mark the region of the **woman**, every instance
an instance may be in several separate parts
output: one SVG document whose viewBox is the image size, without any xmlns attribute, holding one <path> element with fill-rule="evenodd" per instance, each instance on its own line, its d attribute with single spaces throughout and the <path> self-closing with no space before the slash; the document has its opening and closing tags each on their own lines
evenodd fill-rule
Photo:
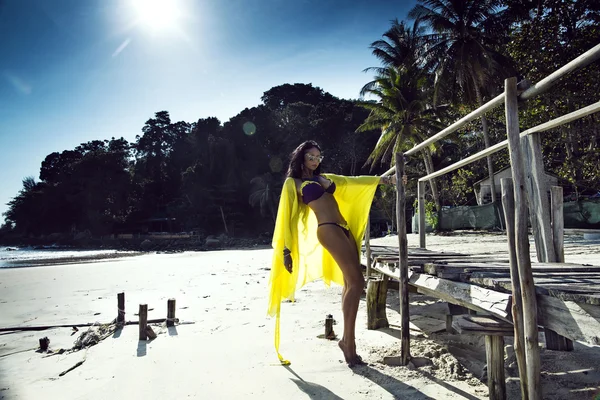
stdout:
<svg viewBox="0 0 600 400">
<path fill-rule="evenodd" d="M 275 339 L 275 344 L 279 358 L 284 363 L 288 363 L 279 353 L 279 326 L 280 304 L 283 298 L 294 300 L 295 289 L 312 280 L 321 279 L 328 285 L 333 281 L 343 286 L 342 297 L 342 307 L 344 323 L 343 337 L 338 343 L 349 366 L 353 366 L 363 361 L 356 353 L 355 336 L 355 324 L 360 299 L 364 286 L 364 282 L 358 249 L 364 233 L 373 196 L 379 183 L 396 184 L 396 178 L 371 176 L 349 177 L 321 173 L 322 151 L 315 141 L 307 141 L 298 146 L 292 154 L 280 201 L 273 240 L 274 253 L 271 274 L 271 293 L 269 313 L 277 316 Z"/>
</svg>

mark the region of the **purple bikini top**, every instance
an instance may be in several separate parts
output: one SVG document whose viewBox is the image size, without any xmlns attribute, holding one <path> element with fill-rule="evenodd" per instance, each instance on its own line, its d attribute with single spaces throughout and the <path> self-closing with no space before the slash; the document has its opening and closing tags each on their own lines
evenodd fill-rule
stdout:
<svg viewBox="0 0 600 400">
<path fill-rule="evenodd" d="M 327 189 L 324 189 L 322 185 L 318 181 L 318 176 L 315 177 L 307 179 L 303 179 L 304 182 L 302 183 L 301 188 L 302 199 L 305 204 L 309 204 L 310 202 L 315 200 L 319 198 L 326 192 L 332 194 L 335 192 L 336 188 L 334 181 Z"/>
</svg>

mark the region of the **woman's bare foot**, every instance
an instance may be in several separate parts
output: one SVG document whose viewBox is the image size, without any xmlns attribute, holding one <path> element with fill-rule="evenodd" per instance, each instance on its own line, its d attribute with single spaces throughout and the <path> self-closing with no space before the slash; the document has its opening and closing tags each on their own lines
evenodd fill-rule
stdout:
<svg viewBox="0 0 600 400">
<path fill-rule="evenodd" d="M 360 356 L 356 354 L 356 350 L 355 346 L 349 346 L 345 343 L 343 339 L 338 342 L 338 345 L 344 354 L 345 360 L 349 367 L 353 367 L 357 365 L 361 365 L 365 364 L 365 363 Z"/>
</svg>

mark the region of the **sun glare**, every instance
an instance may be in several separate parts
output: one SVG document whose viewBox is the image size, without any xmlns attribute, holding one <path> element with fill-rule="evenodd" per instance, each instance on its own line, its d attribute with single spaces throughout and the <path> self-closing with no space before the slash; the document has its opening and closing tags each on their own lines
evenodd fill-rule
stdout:
<svg viewBox="0 0 600 400">
<path fill-rule="evenodd" d="M 156 31 L 164 31 L 176 27 L 177 23 L 181 16 L 181 11 L 176 0 L 131 0 L 136 14 L 136 18 L 138 23 L 146 28 Z"/>
</svg>

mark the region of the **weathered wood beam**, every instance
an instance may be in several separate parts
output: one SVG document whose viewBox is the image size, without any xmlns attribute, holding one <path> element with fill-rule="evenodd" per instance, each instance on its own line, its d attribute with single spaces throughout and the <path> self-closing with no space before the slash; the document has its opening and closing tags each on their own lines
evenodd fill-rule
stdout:
<svg viewBox="0 0 600 400">
<path fill-rule="evenodd" d="M 600 345 L 600 307 L 592 305 L 578 303 L 544 295 L 537 296 L 540 311 L 539 314 L 540 324 L 553 331 L 572 340 L 576 340 L 588 343 L 594 345 Z"/>
<path fill-rule="evenodd" d="M 525 346 L 529 400 L 542 400 L 542 393 L 540 383 L 540 377 L 541 365 L 537 324 L 537 307 L 534 283 L 532 275 L 528 236 L 527 209 L 525 190 L 525 174 L 521 152 L 519 119 L 518 114 L 517 87 L 516 77 L 505 79 L 505 104 L 506 126 L 515 197 L 515 232 L 519 279 L 522 291 Z"/>
<path fill-rule="evenodd" d="M 511 283 L 511 292 L 513 296 L 512 315 L 514 326 L 514 346 L 517 359 L 520 380 L 521 394 L 522 399 L 526 400 L 528 397 L 527 372 L 525 350 L 524 345 L 525 341 L 523 319 L 522 295 L 519 277 L 518 263 L 516 249 L 514 187 L 511 178 L 506 178 L 501 180 L 501 199 L 504 211 L 506 227 L 510 267 L 509 276 Z"/>
<path fill-rule="evenodd" d="M 401 365 L 408 365 L 410 358 L 410 336 L 409 295 L 408 274 L 409 276 L 406 225 L 406 206 L 406 198 L 404 185 L 402 178 L 404 175 L 404 157 L 402 153 L 396 153 L 395 158 L 397 183 L 396 181 L 397 201 L 397 227 L 399 247 L 399 284 L 400 304 L 401 326 Z"/>
<path fill-rule="evenodd" d="M 427 295 L 480 312 L 492 314 L 505 320 L 509 320 L 511 301 L 511 295 L 507 293 L 503 293 L 469 284 L 439 278 L 423 274 L 413 274 L 408 282 L 416 288 L 419 293 Z"/>
</svg>

